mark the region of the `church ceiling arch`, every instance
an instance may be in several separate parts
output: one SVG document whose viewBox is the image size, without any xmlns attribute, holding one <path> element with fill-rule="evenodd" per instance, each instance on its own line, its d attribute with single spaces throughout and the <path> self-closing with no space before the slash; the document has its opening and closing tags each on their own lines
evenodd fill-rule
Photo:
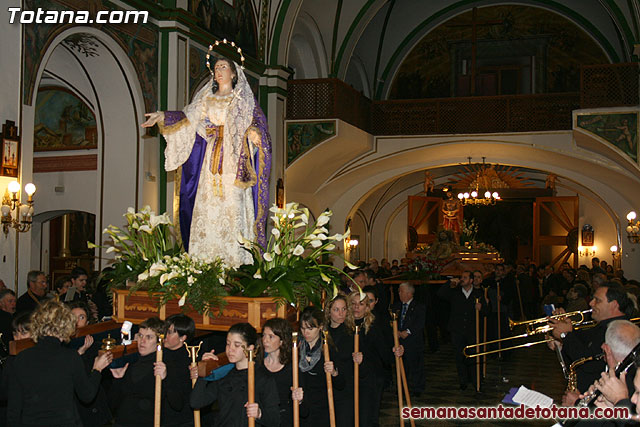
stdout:
<svg viewBox="0 0 640 427">
<path fill-rule="evenodd" d="M 329 70 L 329 66 L 327 62 L 327 51 L 324 39 L 316 21 L 313 17 L 305 12 L 300 12 L 294 30 L 289 51 L 288 65 L 294 68 L 296 72 L 293 78 L 322 78 L 327 77 Z"/>
<path fill-rule="evenodd" d="M 460 96 L 469 95 L 462 89 L 461 80 L 471 78 L 471 54 L 473 47 L 477 50 L 478 66 L 486 76 L 500 74 L 495 80 L 512 81 L 509 88 L 500 86 L 495 94 L 550 92 L 576 92 L 580 64 L 608 63 L 610 58 L 617 62 L 618 56 L 614 48 L 595 26 L 573 11 L 566 14 L 544 8 L 522 5 L 498 5 L 477 9 L 477 19 L 473 10 L 468 10 L 439 24 L 414 44 L 410 45 L 431 23 L 429 18 L 415 28 L 397 48 L 389 60 L 376 89 L 376 97 L 403 98 L 418 98 Z M 412 94 L 407 92 L 406 81 L 416 82 L 417 77 L 418 85 Z M 477 36 L 473 36 L 473 27 L 477 28 Z M 393 75 L 393 82 L 387 81 Z M 512 55 L 517 51 L 522 55 Z"/>
</svg>

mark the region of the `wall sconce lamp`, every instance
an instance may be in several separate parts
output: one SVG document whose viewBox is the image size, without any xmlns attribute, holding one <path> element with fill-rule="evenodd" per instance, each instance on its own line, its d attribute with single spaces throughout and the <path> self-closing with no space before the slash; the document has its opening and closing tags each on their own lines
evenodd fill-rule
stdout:
<svg viewBox="0 0 640 427">
<path fill-rule="evenodd" d="M 27 203 L 21 203 L 19 198 L 21 187 L 19 181 L 11 181 L 8 186 L 0 208 L 2 228 L 5 235 L 9 233 L 9 228 L 14 228 L 18 232 L 26 232 L 30 230 L 32 223 L 32 219 L 34 212 L 33 204 L 34 206 L 33 195 L 36 190 L 36 186 L 31 183 L 26 184 L 24 190 L 28 197 Z M 11 195 L 9 198 L 9 192 Z"/>
<path fill-rule="evenodd" d="M 610 247 L 610 249 L 612 256 L 612 263 L 614 270 L 616 270 L 621 268 L 621 252 L 618 247 L 618 246 L 614 245 Z"/>
<path fill-rule="evenodd" d="M 353 250 L 356 249 L 359 244 L 359 241 L 356 239 L 349 239 L 347 243 L 347 246 L 349 250 Z"/>
<path fill-rule="evenodd" d="M 594 244 L 593 246 L 579 246 L 578 250 L 580 258 L 581 257 L 595 257 L 597 248 Z"/>
<path fill-rule="evenodd" d="M 628 224 L 626 228 L 628 240 L 631 243 L 637 244 L 640 243 L 640 221 L 634 222 L 637 216 L 635 211 L 630 211 L 627 215 Z"/>
</svg>

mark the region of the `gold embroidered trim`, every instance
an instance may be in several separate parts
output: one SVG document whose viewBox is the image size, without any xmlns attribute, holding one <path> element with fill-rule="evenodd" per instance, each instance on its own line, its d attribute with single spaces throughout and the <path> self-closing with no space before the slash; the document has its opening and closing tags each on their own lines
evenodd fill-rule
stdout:
<svg viewBox="0 0 640 427">
<path fill-rule="evenodd" d="M 176 123 L 172 125 L 167 125 L 169 126 L 164 125 L 164 120 L 159 121 L 157 124 L 160 132 L 164 135 L 169 135 L 174 133 L 186 126 L 191 125 L 187 117 L 185 118 Z"/>
</svg>

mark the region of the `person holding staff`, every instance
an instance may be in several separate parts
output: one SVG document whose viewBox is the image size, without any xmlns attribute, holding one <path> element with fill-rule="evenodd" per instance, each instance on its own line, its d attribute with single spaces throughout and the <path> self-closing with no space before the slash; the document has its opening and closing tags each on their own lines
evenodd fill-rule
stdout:
<svg viewBox="0 0 640 427">
<path fill-rule="evenodd" d="M 354 318 L 355 325 L 359 327 L 360 343 L 360 352 L 353 354 L 353 362 L 359 363 L 360 379 L 359 413 L 361 426 L 377 426 L 378 422 L 381 396 L 384 384 L 384 365 L 393 363 L 394 354 L 401 358 L 405 349 L 401 346 L 394 348 L 391 336 L 385 333 L 381 325 L 375 322 L 375 317 L 371 311 L 368 293 L 353 292 L 349 297 Z"/>
<path fill-rule="evenodd" d="M 9 384 L 7 418 L 7 425 L 14 426 L 83 426 L 74 400 L 75 396 L 84 401 L 91 401 L 98 391 L 102 372 L 112 361 L 112 356 L 109 351 L 94 359 L 92 372 L 86 374 L 83 363 L 77 351 L 62 347 L 62 342 L 68 342 L 75 332 L 76 318 L 64 304 L 53 299 L 38 306 L 31 319 L 31 336 L 36 343 L 34 347 L 25 350 L 15 357 L 9 377 Z"/>
<path fill-rule="evenodd" d="M 156 362 L 156 354 L 159 336 L 165 333 L 165 323 L 157 317 L 147 319 L 140 324 L 136 338 L 139 356 L 138 360 L 121 368 L 112 368 L 111 372 L 114 378 L 113 383 L 108 393 L 115 415 L 114 427 L 152 426 L 154 421 L 155 381 L 155 376 L 159 375 L 164 380 L 168 374 L 165 362 Z M 167 406 L 169 402 L 163 401 L 160 408 Z"/>
<path fill-rule="evenodd" d="M 174 314 L 165 320 L 166 332 L 164 342 L 163 361 L 167 367 L 167 376 L 165 381 L 163 394 L 167 397 L 167 404 L 162 405 L 162 426 L 174 426 L 187 427 L 193 425 L 193 412 L 189 403 L 189 396 L 191 392 L 190 367 L 191 360 L 184 344 L 195 336 L 195 322 L 190 317 L 183 314 Z"/>
<path fill-rule="evenodd" d="M 219 411 L 215 417 L 214 426 L 235 427 L 241 427 L 248 426 L 248 418 L 253 417 L 257 426 L 278 427 L 280 423 L 278 393 L 274 380 L 260 372 L 256 372 L 255 381 L 255 403 L 248 404 L 248 359 L 246 351 L 254 349 L 258 337 L 255 328 L 247 323 L 239 323 L 231 326 L 227 334 L 226 347 L 226 354 L 230 363 L 234 363 L 235 367 L 224 377 L 216 381 L 208 382 L 202 378 L 198 378 L 191 394 L 190 401 L 192 407 L 198 409 L 218 401 Z M 191 368 L 191 375 L 197 375 L 197 368 Z"/>
<path fill-rule="evenodd" d="M 334 299 L 327 302 L 324 312 L 327 329 L 329 333 L 335 349 L 335 353 L 332 358 L 341 371 L 345 378 L 353 378 L 354 322 L 352 313 L 346 296 L 342 294 L 338 294 Z M 344 389 L 340 390 L 336 389 L 334 391 L 336 418 L 337 426 L 353 426 L 354 422 L 354 385 L 353 381 L 346 380 Z"/>
<path fill-rule="evenodd" d="M 280 427 L 288 427 L 293 425 L 293 418 L 291 393 L 292 387 L 292 369 L 291 362 L 292 340 L 292 330 L 290 325 L 285 319 L 277 318 L 273 318 L 264 323 L 261 344 L 258 349 L 257 360 L 261 374 L 268 378 L 273 378 L 276 386 L 279 399 Z"/>
<path fill-rule="evenodd" d="M 325 373 L 331 373 L 333 389 L 343 390 L 347 379 L 336 366 L 333 361 L 326 361 L 324 357 L 321 333 L 324 325 L 324 315 L 317 307 L 309 306 L 304 309 L 300 317 L 300 332 L 303 338 L 299 344 L 300 354 L 299 362 L 300 378 L 300 387 L 292 391 L 292 398 L 301 402 L 301 427 L 326 427 L 330 425 L 328 394 Z M 332 360 L 335 356 L 331 355 Z"/>
</svg>

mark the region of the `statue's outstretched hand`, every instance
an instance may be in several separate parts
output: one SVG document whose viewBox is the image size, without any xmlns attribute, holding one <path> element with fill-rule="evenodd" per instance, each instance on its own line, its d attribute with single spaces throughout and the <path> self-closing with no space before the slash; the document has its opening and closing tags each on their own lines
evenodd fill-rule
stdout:
<svg viewBox="0 0 640 427">
<path fill-rule="evenodd" d="M 164 120 L 164 113 L 159 111 L 158 112 L 148 113 L 144 116 L 148 118 L 144 123 L 140 125 L 144 128 L 151 127 L 157 124 L 159 121 Z"/>
</svg>

